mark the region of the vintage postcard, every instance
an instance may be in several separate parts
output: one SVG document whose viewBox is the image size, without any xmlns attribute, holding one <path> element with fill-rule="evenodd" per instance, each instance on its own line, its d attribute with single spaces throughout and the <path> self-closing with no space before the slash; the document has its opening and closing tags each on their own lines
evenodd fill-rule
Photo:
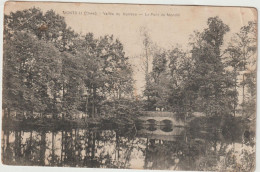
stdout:
<svg viewBox="0 0 260 172">
<path fill-rule="evenodd" d="M 147 169 L 198 171 L 240 171 L 249 172 L 255 170 L 256 96 L 257 30 L 257 9 L 247 7 L 180 6 L 168 5 L 108 4 L 46 2 L 6 2 L 4 12 L 3 89 L 1 162 L 6 165 L 31 166 L 46 166 L 98 168 Z"/>
</svg>

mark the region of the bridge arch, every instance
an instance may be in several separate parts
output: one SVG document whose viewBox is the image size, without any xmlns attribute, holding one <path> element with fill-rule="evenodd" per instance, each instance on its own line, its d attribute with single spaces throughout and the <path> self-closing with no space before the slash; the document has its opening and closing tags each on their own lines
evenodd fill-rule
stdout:
<svg viewBox="0 0 260 172">
<path fill-rule="evenodd" d="M 156 117 L 142 116 L 144 117 L 139 117 L 140 121 L 141 120 L 145 122 L 142 124 L 148 125 L 152 125 L 150 124 L 157 125 L 166 125 L 170 126 L 168 125 L 179 126 L 184 126 L 184 122 L 180 120 L 177 120 L 173 117 Z"/>
<path fill-rule="evenodd" d="M 165 120 L 160 121 L 162 125 L 173 125 L 173 124 L 172 120 L 167 119 L 163 119 Z"/>
<path fill-rule="evenodd" d="M 148 122 L 151 124 L 156 124 L 158 122 L 156 120 L 151 118 L 152 119 L 147 119 L 147 123 Z"/>
</svg>

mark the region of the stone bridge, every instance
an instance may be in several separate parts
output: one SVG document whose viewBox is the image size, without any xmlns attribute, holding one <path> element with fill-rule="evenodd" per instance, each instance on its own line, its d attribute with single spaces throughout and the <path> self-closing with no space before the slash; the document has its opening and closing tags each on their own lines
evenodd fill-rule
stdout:
<svg viewBox="0 0 260 172">
<path fill-rule="evenodd" d="M 178 119 L 176 113 L 171 112 L 157 111 L 143 111 L 141 116 L 138 118 L 143 121 L 143 124 L 148 125 L 172 125 L 173 127 L 177 127 L 184 126 L 184 122 L 180 119 Z"/>
<path fill-rule="evenodd" d="M 160 111 L 143 111 L 141 116 L 139 116 L 139 118 L 142 122 L 142 128 L 138 130 L 137 135 L 137 136 L 146 138 L 151 139 L 161 140 L 174 141 L 182 139 L 184 140 L 186 134 L 183 120 L 177 117 L 177 114 L 172 112 Z"/>
</svg>

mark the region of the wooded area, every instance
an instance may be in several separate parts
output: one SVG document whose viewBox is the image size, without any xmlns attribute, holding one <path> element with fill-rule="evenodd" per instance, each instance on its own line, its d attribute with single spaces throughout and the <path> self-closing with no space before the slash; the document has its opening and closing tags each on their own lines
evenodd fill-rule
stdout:
<svg viewBox="0 0 260 172">
<path fill-rule="evenodd" d="M 51 10 L 44 13 L 40 9 L 34 8 L 28 10 L 18 11 L 5 16 L 4 45 L 4 59 L 3 98 L 4 102 L 3 107 L 8 117 L 11 111 L 15 111 L 17 118 L 31 117 L 35 112 L 40 114 L 43 117 L 48 114 L 52 114 L 54 119 L 60 114 L 64 117 L 68 118 L 80 111 L 87 114 L 91 117 L 106 115 L 114 115 L 118 113 L 118 108 L 124 108 L 125 103 L 129 104 L 133 103 L 132 99 L 133 83 L 131 66 L 128 61 L 128 57 L 126 57 L 121 42 L 113 37 L 113 35 L 106 35 L 96 39 L 92 33 L 84 35 L 77 34 L 66 24 L 65 19 Z"/>
<path fill-rule="evenodd" d="M 177 46 L 172 49 L 168 50 L 161 49 L 153 50 L 152 55 L 153 53 L 152 71 L 146 74 L 146 87 L 144 93 L 147 99 L 146 108 L 154 111 L 156 107 L 163 108 L 168 111 L 178 111 L 191 114 L 194 112 L 204 112 L 208 117 L 213 116 L 226 116 L 233 115 L 234 117 L 238 114 L 246 118 L 255 118 L 256 102 L 256 52 L 257 46 L 256 23 L 252 21 L 245 26 L 241 28 L 239 33 L 235 33 L 232 38 L 228 43 L 224 43 L 224 36 L 230 30 L 228 25 L 224 24 L 222 20 L 218 17 L 209 17 L 207 22 L 208 27 L 201 31 L 195 31 L 191 37 L 189 43 L 189 47 L 190 51 L 184 51 L 181 46 Z M 145 34 L 146 40 L 150 37 Z M 145 42 L 144 47 L 148 44 Z M 151 41 L 149 44 L 152 45 Z"/>
<path fill-rule="evenodd" d="M 125 53 L 123 44 L 111 35 L 106 35 L 96 38 L 93 33 L 81 34 L 74 32 L 72 28 L 68 27 L 63 17 L 50 10 L 44 13 L 39 8 L 32 8 L 27 10 L 19 11 L 5 15 L 4 30 L 3 106 L 5 117 L 9 118 L 12 113 L 17 119 L 32 118 L 38 117 L 43 118 L 49 115 L 54 119 L 62 118 L 70 119 L 80 115 L 95 118 L 99 117 L 132 118 L 142 110 L 152 111 L 158 108 L 187 115 L 197 112 L 203 112 L 207 117 L 218 116 L 241 116 L 255 119 L 256 93 L 256 55 L 257 49 L 256 24 L 253 20 L 240 29 L 240 33 L 235 33 L 228 43 L 224 43 L 224 36 L 231 29 L 218 17 L 212 17 L 208 18 L 207 28 L 201 31 L 194 31 L 189 42 L 187 51 L 178 46 L 166 50 L 154 45 L 148 32 L 143 32 L 144 65 L 146 86 L 142 98 L 133 95 L 134 88 L 133 69 Z M 149 72 L 149 60 L 152 60 L 152 70 Z"/>
</svg>

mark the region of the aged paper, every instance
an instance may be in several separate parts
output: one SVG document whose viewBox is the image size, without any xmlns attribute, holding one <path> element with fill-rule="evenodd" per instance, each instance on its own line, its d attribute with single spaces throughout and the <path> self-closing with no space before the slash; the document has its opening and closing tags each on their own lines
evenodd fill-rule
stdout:
<svg viewBox="0 0 260 172">
<path fill-rule="evenodd" d="M 206 171 L 255 171 L 256 96 L 257 27 L 257 12 L 255 8 L 158 5 L 105 4 L 83 3 L 32 2 L 6 2 L 4 13 L 4 26 L 2 132 L 2 163 L 8 165 L 77 167 L 94 168 L 155 169 L 167 170 Z"/>
</svg>

